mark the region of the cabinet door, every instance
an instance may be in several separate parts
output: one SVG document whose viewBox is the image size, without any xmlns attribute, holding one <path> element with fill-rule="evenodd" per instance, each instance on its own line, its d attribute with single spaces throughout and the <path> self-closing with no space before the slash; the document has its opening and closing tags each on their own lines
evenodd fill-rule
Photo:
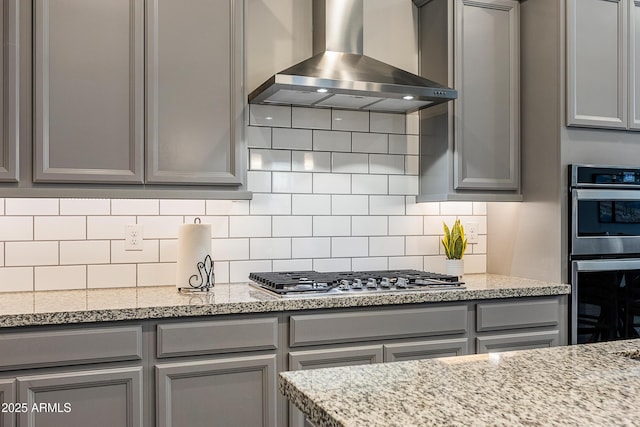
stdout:
<svg viewBox="0 0 640 427">
<path fill-rule="evenodd" d="M 477 349 L 477 353 L 483 353 L 503 351 L 510 351 L 558 346 L 560 343 L 560 331 L 543 331 L 539 332 L 520 332 L 512 334 L 476 337 Z"/>
<path fill-rule="evenodd" d="M 629 91 L 629 101 L 628 105 L 629 111 L 629 128 L 632 129 L 640 130 L 640 0 L 629 0 L 629 39 L 630 45 L 629 50 L 630 54 L 629 61 L 629 82 L 630 86 Z"/>
<path fill-rule="evenodd" d="M 7 403 L 17 403 L 18 401 L 15 391 L 15 380 L 11 379 L 6 380 L 0 380 L 0 405 Z M 11 427 L 15 425 L 15 415 L 16 411 L 7 410 L 5 411 L 3 410 L 0 414 L 0 427 Z"/>
<path fill-rule="evenodd" d="M 143 174 L 143 46 L 143 0 L 40 0 L 35 2 L 34 55 L 35 116 L 34 120 L 35 156 L 34 182 L 86 182 L 141 183 Z"/>
<path fill-rule="evenodd" d="M 178 183 L 240 185 L 241 158 L 240 143 L 244 126 L 242 117 L 243 105 L 242 26 L 243 0 L 212 1 L 208 0 L 153 0 L 147 3 L 147 103 L 146 178 L 148 183 Z"/>
<path fill-rule="evenodd" d="M 455 85 L 459 95 L 455 105 L 454 189 L 518 190 L 519 186 L 519 158 L 520 154 L 519 117 L 519 2 L 512 0 L 456 0 L 455 50 L 456 54 Z"/>
<path fill-rule="evenodd" d="M 627 128 L 627 122 L 627 0 L 567 0 L 567 125 L 611 128 Z"/>
<path fill-rule="evenodd" d="M 260 356 L 239 357 L 211 360 L 160 364 L 156 366 L 157 427 L 210 426 L 228 427 L 245 426 L 276 426 L 276 355 L 264 355 Z"/>
<path fill-rule="evenodd" d="M 0 182 L 18 182 L 18 152 L 19 140 L 18 136 L 19 116 L 19 61 L 18 56 L 19 42 L 19 4 L 17 0 L 5 0 L 0 8 L 0 36 L 2 40 L 2 64 L 0 71 Z"/>
<path fill-rule="evenodd" d="M 29 412 L 19 414 L 19 425 L 33 427 L 111 427 L 115 426 L 142 427 L 143 400 L 142 387 L 142 367 L 131 368 L 123 368 L 26 376 L 17 378 L 20 401 L 28 404 Z"/>
<path fill-rule="evenodd" d="M 345 348 L 301 351 L 289 352 L 289 370 L 295 370 L 334 367 L 351 366 L 383 362 L 383 349 L 381 345 L 371 345 Z M 289 403 L 289 425 L 292 427 L 308 427 L 313 425 L 305 419 L 303 414 L 293 405 Z"/>
<path fill-rule="evenodd" d="M 384 344 L 384 362 L 393 362 L 411 360 L 465 355 L 469 354 L 468 342 L 468 338 L 451 339 L 428 341 L 388 344 Z"/>
</svg>

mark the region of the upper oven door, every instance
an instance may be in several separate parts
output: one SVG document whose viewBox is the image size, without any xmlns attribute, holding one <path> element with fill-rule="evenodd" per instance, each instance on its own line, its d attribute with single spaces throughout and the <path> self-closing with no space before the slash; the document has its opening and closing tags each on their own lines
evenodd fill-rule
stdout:
<svg viewBox="0 0 640 427">
<path fill-rule="evenodd" d="M 571 245 L 570 252 L 571 256 L 580 255 L 623 255 L 640 254 L 640 190 L 588 189 L 571 189 Z"/>
</svg>

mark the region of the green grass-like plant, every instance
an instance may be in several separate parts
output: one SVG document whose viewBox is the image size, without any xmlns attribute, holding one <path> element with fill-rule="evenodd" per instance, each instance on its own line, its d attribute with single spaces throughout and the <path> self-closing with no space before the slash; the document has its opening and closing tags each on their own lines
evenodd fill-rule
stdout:
<svg viewBox="0 0 640 427">
<path fill-rule="evenodd" d="M 442 241 L 447 259 L 462 259 L 466 250 L 467 244 L 467 240 L 464 233 L 464 228 L 461 224 L 459 219 L 456 220 L 451 230 L 443 221 L 444 234 Z"/>
</svg>

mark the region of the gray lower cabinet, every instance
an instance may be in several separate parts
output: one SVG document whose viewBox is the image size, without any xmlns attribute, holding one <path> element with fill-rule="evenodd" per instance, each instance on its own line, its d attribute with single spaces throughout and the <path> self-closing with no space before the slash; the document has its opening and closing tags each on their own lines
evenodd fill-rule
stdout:
<svg viewBox="0 0 640 427">
<path fill-rule="evenodd" d="M 0 405 L 2 405 L 2 411 L 0 411 L 0 427 L 11 427 L 15 425 L 15 413 L 16 415 L 15 407 L 11 404 L 16 404 L 18 401 L 16 397 L 16 389 L 15 380 L 11 379 L 6 380 L 0 380 Z"/>
<path fill-rule="evenodd" d="M 417 201 L 452 200 L 485 200 L 490 201 L 521 200 L 520 167 L 520 126 L 519 17 L 520 3 L 515 0 L 413 0 L 419 7 L 420 33 L 420 74 L 436 81 L 447 82 L 458 91 L 458 100 L 420 111 L 420 191 Z"/>
<path fill-rule="evenodd" d="M 560 345 L 560 331 L 546 331 L 524 332 L 521 331 L 516 333 L 510 334 L 480 336 L 476 338 L 477 353 L 483 353 L 505 351 L 521 350 L 539 348 L 551 347 Z"/>
<path fill-rule="evenodd" d="M 0 7 L 0 32 L 2 51 L 2 58 L 0 70 L 0 182 L 18 182 L 19 127 L 19 95 L 20 73 L 19 50 L 19 30 L 20 2 L 16 0 L 5 0 Z"/>
<path fill-rule="evenodd" d="M 40 427 L 62 427 L 77 426 L 108 427 L 118 426 L 129 427 L 143 427 L 143 398 L 142 367 L 128 367 L 83 371 L 77 371 L 25 376 L 18 376 L 17 383 L 19 402 L 27 405 L 28 411 L 19 414 L 19 426 Z"/>
<path fill-rule="evenodd" d="M 276 355 L 262 355 L 260 356 L 241 356 L 210 360 L 204 360 L 156 364 L 156 426 L 163 427 L 204 426 L 214 425 L 222 427 L 253 426 L 276 427 Z"/>
<path fill-rule="evenodd" d="M 465 355 L 469 354 L 469 338 L 455 338 L 440 340 L 433 340 L 402 343 L 383 344 L 384 362 L 393 362 L 433 358 Z"/>
</svg>

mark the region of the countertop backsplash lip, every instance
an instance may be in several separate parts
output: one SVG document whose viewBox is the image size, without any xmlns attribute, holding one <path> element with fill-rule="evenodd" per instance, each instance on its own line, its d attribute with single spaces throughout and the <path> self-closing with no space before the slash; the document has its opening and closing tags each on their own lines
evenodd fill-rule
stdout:
<svg viewBox="0 0 640 427">
<path fill-rule="evenodd" d="M 0 328 L 27 326 L 154 319 L 242 314 L 275 313 L 287 311 L 380 306 L 427 303 L 449 303 L 460 301 L 563 295 L 570 294 L 570 285 L 489 274 L 471 274 L 465 276 L 466 289 L 456 290 L 437 290 L 394 293 L 288 298 L 280 298 L 245 283 L 217 284 L 210 293 L 181 294 L 172 286 L 102 289 L 45 291 L 6 293 L 0 298 Z"/>
</svg>

